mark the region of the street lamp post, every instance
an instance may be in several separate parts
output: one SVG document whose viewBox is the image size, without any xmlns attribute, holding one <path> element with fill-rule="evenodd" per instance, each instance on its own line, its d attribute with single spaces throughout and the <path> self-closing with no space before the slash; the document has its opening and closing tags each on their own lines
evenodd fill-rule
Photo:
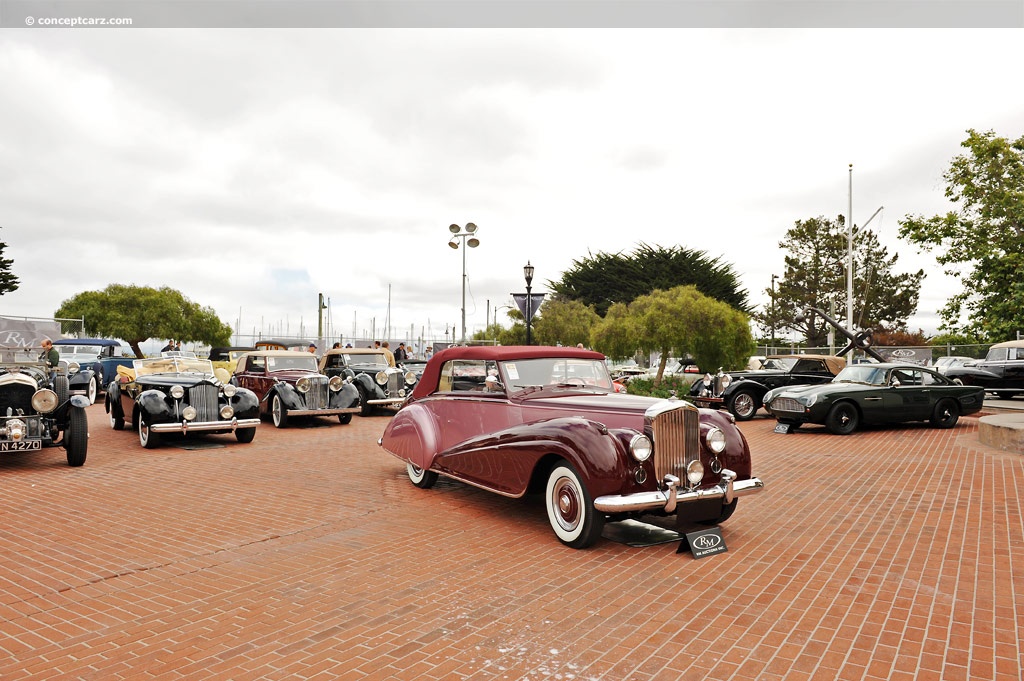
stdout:
<svg viewBox="0 0 1024 681">
<path fill-rule="evenodd" d="M 526 325 L 526 345 L 531 345 L 531 337 L 532 307 L 531 287 L 534 274 L 534 268 L 528 260 L 527 265 L 523 268 L 526 285 L 526 313 L 525 317 Z"/>
<path fill-rule="evenodd" d="M 461 341 L 464 345 L 466 338 L 466 252 L 467 248 L 475 248 L 480 245 L 479 239 L 474 235 L 478 228 L 475 224 L 470 222 L 465 225 L 465 232 L 456 224 L 450 224 L 449 229 L 452 234 L 448 245 L 455 250 L 459 248 L 458 238 L 463 240 L 462 264 L 462 303 L 461 312 L 462 334 Z"/>
</svg>

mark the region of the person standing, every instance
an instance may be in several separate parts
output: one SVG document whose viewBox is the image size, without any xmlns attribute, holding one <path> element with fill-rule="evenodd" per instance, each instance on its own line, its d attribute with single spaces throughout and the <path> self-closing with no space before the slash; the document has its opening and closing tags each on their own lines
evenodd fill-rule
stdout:
<svg viewBox="0 0 1024 681">
<path fill-rule="evenodd" d="M 402 341 L 394 352 L 394 357 L 396 362 L 401 362 L 405 361 L 408 357 L 408 353 L 404 344 Z"/>
<path fill-rule="evenodd" d="M 384 352 L 389 365 L 392 367 L 396 366 L 395 356 L 390 349 L 388 341 L 384 341 L 381 345 L 381 350 Z"/>
<path fill-rule="evenodd" d="M 55 379 L 56 369 L 59 363 L 59 353 L 50 339 L 46 338 L 41 342 L 42 350 L 38 359 L 46 364 L 48 369 L 51 382 Z"/>
</svg>

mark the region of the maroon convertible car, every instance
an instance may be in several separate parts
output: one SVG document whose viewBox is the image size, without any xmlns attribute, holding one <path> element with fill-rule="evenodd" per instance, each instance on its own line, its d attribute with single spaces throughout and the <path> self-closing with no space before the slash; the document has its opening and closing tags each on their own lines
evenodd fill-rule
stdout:
<svg viewBox="0 0 1024 681">
<path fill-rule="evenodd" d="M 698 408 L 685 401 L 616 394 L 602 354 L 574 348 L 525 346 L 521 347 L 453 347 L 438 353 L 430 360 L 410 397 L 389 423 L 379 443 L 388 452 L 406 462 L 409 478 L 416 487 L 430 488 L 441 474 L 503 495 L 517 498 L 532 490 L 544 491 L 547 516 L 558 539 L 572 548 L 587 548 L 600 538 L 605 521 L 648 515 L 676 515 L 680 527 L 691 523 L 718 524 L 733 515 L 738 497 L 760 492 L 764 484 L 752 475 L 748 444 L 728 413 Z"/>
</svg>

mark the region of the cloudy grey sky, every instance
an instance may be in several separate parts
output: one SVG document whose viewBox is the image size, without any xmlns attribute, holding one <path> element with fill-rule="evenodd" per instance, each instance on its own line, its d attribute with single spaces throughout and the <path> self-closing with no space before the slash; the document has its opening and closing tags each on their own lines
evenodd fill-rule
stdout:
<svg viewBox="0 0 1024 681">
<path fill-rule="evenodd" d="M 535 292 L 587 253 L 629 251 L 641 243 L 698 249 L 734 265 L 755 304 L 766 304 L 771 274 L 783 274 L 782 236 L 797 219 L 846 214 L 852 162 L 854 222 L 863 223 L 880 205 L 885 208 L 870 224 L 890 251 L 900 251 L 900 270 L 927 269 L 918 313 L 909 326 L 935 332 L 937 310 L 956 289 L 927 256 L 897 241 L 897 219 L 908 213 L 945 212 L 941 174 L 971 127 L 1014 138 L 1024 135 L 1024 91 L 1019 86 L 1024 47 L 1019 30 L 519 29 L 216 29 L 2 30 L 0 38 L 0 235 L 22 287 L 0 298 L 0 315 L 50 316 L 65 298 L 114 283 L 174 287 L 245 334 L 316 334 L 318 292 L 330 300 L 328 320 L 335 335 L 382 336 L 389 309 L 394 339 L 416 333 L 439 339 L 460 321 L 463 252 L 447 247 L 449 223 L 476 222 L 481 245 L 467 254 L 466 322 L 471 334 L 524 287 L 522 267 L 529 261 L 536 267 Z"/>
</svg>

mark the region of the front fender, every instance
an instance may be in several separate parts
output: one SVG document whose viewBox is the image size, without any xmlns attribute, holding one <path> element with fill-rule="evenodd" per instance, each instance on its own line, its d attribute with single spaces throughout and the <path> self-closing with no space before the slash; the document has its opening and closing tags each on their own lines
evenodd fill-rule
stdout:
<svg viewBox="0 0 1024 681">
<path fill-rule="evenodd" d="M 330 400 L 330 404 L 331 408 L 351 408 L 358 407 L 360 401 L 358 389 L 352 383 L 345 383 L 339 391 L 335 393 L 331 393 Z"/>
<path fill-rule="evenodd" d="M 722 398 L 727 401 L 736 393 L 740 390 L 745 388 L 761 399 L 768 392 L 768 388 L 764 384 L 752 380 L 746 379 L 740 381 L 731 383 L 722 393 Z"/>
<path fill-rule="evenodd" d="M 148 425 L 158 423 L 164 423 L 173 420 L 173 412 L 171 406 L 168 402 L 168 398 L 166 394 L 158 390 L 146 390 L 139 395 L 136 401 L 136 407 L 139 411 L 142 422 Z"/>
<path fill-rule="evenodd" d="M 252 391 L 245 388 L 238 388 L 235 394 L 229 399 L 229 403 L 233 409 L 236 417 L 242 419 L 259 418 L 259 397 Z"/>
<path fill-rule="evenodd" d="M 273 396 L 277 395 L 281 401 L 286 410 L 294 410 L 305 409 L 305 405 L 300 393 L 291 384 L 279 382 L 270 390 L 267 393 L 264 400 L 268 405 L 271 403 Z"/>
<path fill-rule="evenodd" d="M 553 456 L 566 460 L 578 471 L 584 484 L 593 496 L 620 493 L 629 482 L 629 467 L 631 461 L 617 432 L 611 431 L 603 424 L 580 417 L 562 417 L 523 424 L 468 440 L 437 454 L 432 463 L 433 468 L 509 496 L 519 497 L 526 493 L 536 467 L 546 458 Z"/>
</svg>

